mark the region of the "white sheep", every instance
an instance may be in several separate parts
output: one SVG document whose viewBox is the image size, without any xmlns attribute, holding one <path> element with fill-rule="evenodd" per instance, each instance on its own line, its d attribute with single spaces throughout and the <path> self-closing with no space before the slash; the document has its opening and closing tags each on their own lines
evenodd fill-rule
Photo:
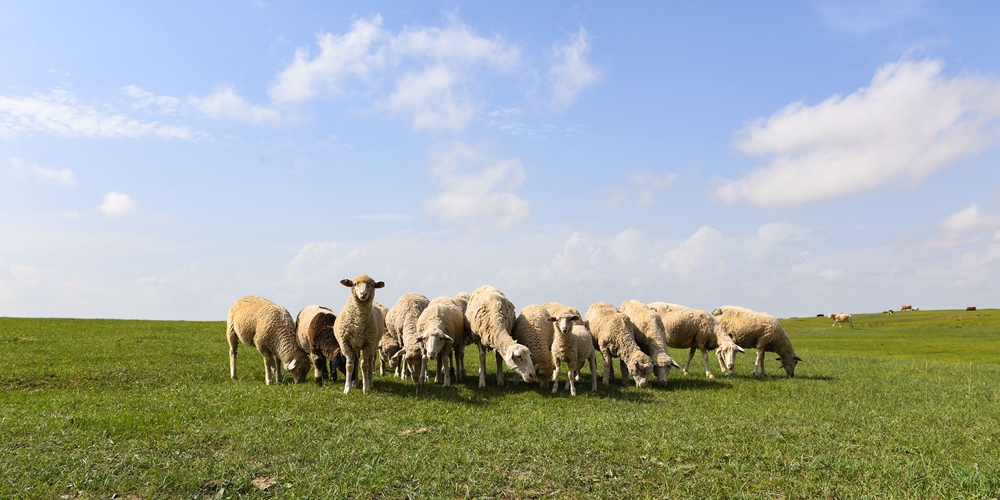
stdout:
<svg viewBox="0 0 1000 500">
<path fill-rule="evenodd" d="M 568 307 L 561 307 L 554 310 L 546 320 L 553 324 L 554 336 L 551 349 L 551 355 L 555 366 L 552 374 L 553 394 L 557 393 L 559 384 L 558 379 L 560 366 L 564 361 L 567 366 L 567 386 L 572 396 L 576 396 L 575 380 L 579 380 L 579 373 L 585 362 L 589 362 L 592 375 L 592 392 L 597 390 L 596 352 L 593 346 L 593 338 L 589 330 L 584 325 L 580 324 L 581 318 L 578 311 L 574 308 Z"/>
<path fill-rule="evenodd" d="M 378 345 L 379 358 L 380 362 L 379 367 L 379 375 L 385 375 L 387 365 L 394 370 L 398 370 L 399 366 L 397 360 L 391 359 L 402 347 L 389 332 L 385 322 L 385 318 L 388 314 L 388 309 L 383 305 L 376 301 L 372 307 L 379 309 L 381 314 L 382 324 L 380 328 L 383 332 Z M 396 375 L 399 375 L 397 371 Z"/>
<path fill-rule="evenodd" d="M 418 337 L 420 333 L 417 326 L 418 319 L 430 301 L 422 294 L 411 292 L 401 296 L 390 310 L 386 318 L 386 324 L 390 335 L 400 344 L 401 348 L 394 356 L 402 366 L 401 376 L 405 378 L 405 373 L 409 371 L 411 379 L 419 384 L 423 383 L 421 368 L 423 357 L 423 347 Z"/>
<path fill-rule="evenodd" d="M 659 385 L 663 386 L 667 385 L 667 378 L 671 367 L 681 367 L 668 355 L 665 328 L 658 313 L 639 300 L 632 299 L 626 301 L 620 306 L 619 310 L 628 317 L 635 327 L 634 337 L 641 350 L 650 357 Z"/>
<path fill-rule="evenodd" d="M 830 313 L 828 316 L 829 319 L 834 319 L 834 323 L 830 326 L 835 326 L 839 324 L 845 322 L 849 324 L 850 328 L 854 328 L 853 327 L 852 315 L 843 313 L 839 314 L 835 313 Z"/>
<path fill-rule="evenodd" d="M 460 307 L 449 296 L 440 296 L 430 301 L 428 305 L 421 313 L 417 322 L 418 340 L 423 346 L 424 355 L 421 365 L 421 379 L 426 379 L 428 362 L 432 359 L 436 360 L 435 384 L 440 381 L 443 373 L 443 387 L 451 387 L 450 363 L 452 351 L 455 345 L 459 345 L 463 342 L 464 328 L 464 315 Z"/>
<path fill-rule="evenodd" d="M 779 360 L 788 377 L 793 377 L 796 364 L 802 360 L 796 354 L 789 338 L 780 323 L 772 315 L 735 306 L 723 306 L 712 311 L 712 315 L 717 317 L 725 330 L 731 335 L 736 344 L 744 348 L 756 348 L 756 358 L 753 373 L 755 377 L 765 375 L 764 358 L 766 351 L 774 352 L 779 355 Z"/>
<path fill-rule="evenodd" d="M 551 348 L 554 333 L 553 328 L 548 321 L 550 315 L 547 309 L 539 305 L 529 305 L 523 307 L 517 317 L 511 333 L 512 338 L 529 349 L 534 367 L 534 371 L 539 380 L 540 388 L 546 389 L 553 372 L 553 368 Z"/>
<path fill-rule="evenodd" d="M 497 289 L 487 284 L 477 289 L 470 297 L 466 312 L 471 331 L 471 340 L 476 343 L 479 349 L 479 388 L 486 387 L 486 349 L 495 349 L 497 368 L 497 384 L 503 387 L 504 381 L 501 359 L 517 374 L 521 376 L 525 382 L 533 382 L 535 377 L 534 368 L 529 349 L 513 340 L 510 334 L 516 319 L 513 304 Z"/>
<path fill-rule="evenodd" d="M 453 365 L 456 379 L 461 382 L 466 377 L 466 370 L 464 360 L 465 348 L 472 343 L 471 327 L 467 317 L 465 315 L 467 307 L 471 294 L 464 292 L 460 292 L 451 298 L 460 308 L 463 314 L 463 324 L 464 326 L 462 343 L 453 346 L 453 356 L 454 360 Z"/>
<path fill-rule="evenodd" d="M 229 310 L 227 318 L 227 338 L 230 348 L 230 359 L 231 379 L 237 379 L 237 350 L 240 342 L 258 349 L 265 361 L 265 381 L 267 385 L 282 381 L 281 364 L 291 373 L 296 383 L 303 381 L 309 367 L 309 358 L 306 352 L 299 347 L 296 337 L 295 326 L 290 313 L 284 308 L 265 298 L 254 296 L 245 296 L 238 299 Z"/>
<path fill-rule="evenodd" d="M 658 313 L 665 326 L 667 345 L 672 348 L 690 348 L 689 357 L 683 369 L 684 375 L 688 375 L 690 366 L 696 350 L 700 350 L 703 358 L 707 378 L 714 378 L 710 370 L 707 350 L 716 349 L 716 355 L 723 373 L 728 374 L 734 369 L 736 352 L 745 352 L 743 348 L 735 344 L 733 339 L 714 316 L 708 312 L 670 303 L 655 302 L 647 305 Z"/>
<path fill-rule="evenodd" d="M 366 274 L 361 274 L 353 280 L 347 279 L 341 280 L 341 284 L 352 289 L 348 300 L 338 315 L 334 328 L 336 338 L 346 359 L 344 393 L 348 394 L 353 386 L 353 371 L 359 355 L 363 356 L 361 366 L 362 385 L 364 393 L 369 393 L 372 388 L 375 355 L 382 335 L 385 323 L 380 308 L 373 307 L 376 288 L 384 288 L 384 282 L 376 281 Z"/>
<path fill-rule="evenodd" d="M 652 364 L 649 357 L 641 351 L 634 338 L 635 327 L 625 314 L 621 313 L 615 306 L 606 302 L 597 302 L 589 308 L 584 318 L 586 326 L 593 336 L 593 345 L 600 351 L 604 360 L 603 379 L 603 384 L 608 386 L 613 375 L 612 357 L 619 357 L 622 373 L 622 383 L 627 385 L 630 374 L 638 387 L 644 388 L 652 371 Z"/>
</svg>

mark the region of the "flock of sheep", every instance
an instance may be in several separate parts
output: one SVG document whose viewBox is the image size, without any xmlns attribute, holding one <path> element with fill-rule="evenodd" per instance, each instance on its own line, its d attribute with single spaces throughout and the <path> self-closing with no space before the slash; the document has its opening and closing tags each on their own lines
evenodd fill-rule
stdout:
<svg viewBox="0 0 1000 500">
<path fill-rule="evenodd" d="M 304 381 L 310 365 L 315 366 L 314 379 L 320 385 L 325 377 L 336 381 L 338 368 L 345 374 L 344 394 L 354 388 L 356 368 L 360 364 L 363 392 L 368 393 L 372 388 L 376 351 L 380 358 L 380 374 L 391 368 L 395 375 L 422 384 L 429 378 L 429 361 L 436 361 L 434 381 L 450 387 L 452 374 L 460 381 L 465 377 L 464 353 L 466 345 L 477 344 L 479 352 L 479 388 L 486 387 L 486 350 L 495 350 L 497 385 L 504 385 L 504 364 L 527 383 L 537 380 L 544 390 L 552 381 L 552 394 L 558 391 L 561 366 L 566 366 L 566 388 L 575 396 L 581 368 L 589 362 L 593 391 L 597 390 L 596 351 L 603 355 L 603 384 L 608 385 L 614 375 L 613 358 L 619 359 L 622 384 L 627 384 L 630 377 L 641 389 L 654 374 L 659 384 L 665 386 L 670 368 L 679 366 L 668 354 L 667 347 L 691 349 L 683 371 L 686 376 L 696 349 L 701 351 L 707 377 L 712 378 L 707 352 L 714 349 L 722 371 L 733 375 L 735 355 L 747 348 L 757 349 L 753 376 L 764 376 L 764 352 L 775 352 L 789 378 L 800 360 L 782 326 L 772 315 L 727 305 L 709 312 L 661 302 L 647 304 L 629 299 L 618 308 L 606 302 L 593 303 L 584 316 L 577 309 L 554 302 L 525 306 L 517 316 L 513 304 L 496 288 L 484 285 L 474 292 L 428 299 L 419 293 L 405 293 L 390 310 L 375 301 L 375 291 L 385 285 L 363 273 L 353 280 L 340 280 L 351 292 L 339 315 L 322 306 L 306 306 L 294 321 L 287 309 L 256 295 L 239 298 L 230 309 L 227 320 L 231 378 L 237 379 L 237 350 L 240 342 L 258 349 L 265 361 L 265 383 L 280 382 L 282 364 L 298 383 Z"/>
</svg>

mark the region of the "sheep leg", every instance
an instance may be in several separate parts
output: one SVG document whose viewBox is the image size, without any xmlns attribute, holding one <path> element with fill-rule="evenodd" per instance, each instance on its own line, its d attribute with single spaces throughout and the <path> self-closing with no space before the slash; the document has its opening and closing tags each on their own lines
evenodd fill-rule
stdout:
<svg viewBox="0 0 1000 500">
<path fill-rule="evenodd" d="M 329 377 L 332 382 L 338 382 L 338 376 L 337 369 L 340 357 L 339 353 L 336 357 L 328 358 L 328 369 Z"/>
<path fill-rule="evenodd" d="M 497 386 L 504 386 L 503 363 L 503 358 L 499 351 L 495 351 L 495 356 L 497 368 Z M 516 375 L 515 378 L 516 381 Z"/>
<path fill-rule="evenodd" d="M 573 359 L 567 360 L 567 384 L 569 388 L 571 396 L 577 396 L 573 375 L 574 371 L 572 367 L 576 366 L 576 360 L 574 355 Z"/>
<path fill-rule="evenodd" d="M 227 337 L 230 348 L 229 355 L 230 353 L 230 365 L 231 379 L 236 380 L 237 378 L 237 366 L 236 362 L 237 358 L 237 353 L 239 341 L 237 334 L 232 328 L 227 333 Z"/>
<path fill-rule="evenodd" d="M 754 369 L 754 377 L 764 377 L 765 374 L 764 365 L 765 350 L 762 346 L 758 346 L 757 349 L 755 362 Z"/>
<path fill-rule="evenodd" d="M 484 346 L 480 343 L 478 344 L 479 354 L 479 388 L 486 388 L 486 350 Z"/>
<path fill-rule="evenodd" d="M 363 388 L 363 392 L 366 394 L 370 393 L 373 387 L 374 361 L 374 353 L 372 348 L 363 350 L 364 358 L 362 366 Z"/>
<path fill-rule="evenodd" d="M 421 362 L 420 371 L 418 378 L 418 385 L 423 385 L 423 384 L 427 378 L 428 354 L 425 353 L 421 358 Z"/>
<path fill-rule="evenodd" d="M 621 372 L 621 381 L 623 385 L 627 386 L 629 379 L 629 374 L 628 370 L 627 365 L 623 358 L 619 358 L 619 364 Z"/>
<path fill-rule="evenodd" d="M 262 347 L 257 347 L 264 360 L 265 366 L 265 381 L 266 385 L 272 385 L 274 382 L 274 358 L 269 349 Z"/>
<path fill-rule="evenodd" d="M 314 381 L 318 386 L 322 386 L 323 382 L 324 375 L 326 375 L 326 358 L 323 356 L 315 354 L 310 354 L 310 357 L 313 362 L 314 368 Z"/>
<path fill-rule="evenodd" d="M 702 345 L 703 346 L 699 346 L 701 351 L 704 362 L 705 368 L 706 378 L 712 379 L 714 377 L 710 370 L 708 354 L 706 346 Z M 690 364 L 690 358 L 689 361 Z"/>
<path fill-rule="evenodd" d="M 696 347 L 692 346 L 690 349 L 689 353 L 689 357 L 687 361 L 687 362 L 683 368 L 683 373 L 686 377 L 689 373 L 689 368 L 696 351 Z"/>
<path fill-rule="evenodd" d="M 610 384 L 610 380 L 613 375 L 613 371 L 612 360 L 611 356 L 610 351 L 603 350 L 601 351 L 604 362 L 603 365 L 603 383 L 606 387 Z"/>
<path fill-rule="evenodd" d="M 550 394 L 556 394 L 558 390 L 559 382 L 558 384 L 558 379 L 561 362 L 561 360 L 556 360 L 552 376 L 552 380 L 553 386 Z"/>
<path fill-rule="evenodd" d="M 589 358 L 588 357 L 591 373 L 592 371 L 592 391 L 596 392 L 598 387 L 596 365 L 596 353 L 592 352 Z"/>
<path fill-rule="evenodd" d="M 459 382 L 463 381 L 466 374 L 464 363 L 464 346 L 460 347 L 453 348 L 454 360 L 454 368 L 456 380 Z"/>
<path fill-rule="evenodd" d="M 439 355 L 438 362 L 439 368 L 443 361 L 444 365 L 444 369 L 438 371 L 443 371 L 443 387 L 451 387 L 451 353 L 448 353 L 443 356 Z"/>
<path fill-rule="evenodd" d="M 356 356 L 354 349 L 345 345 L 342 348 L 342 352 L 346 358 L 345 367 L 346 372 L 345 375 L 345 379 L 344 394 L 349 394 L 350 391 L 353 385 L 353 379 Z"/>
</svg>

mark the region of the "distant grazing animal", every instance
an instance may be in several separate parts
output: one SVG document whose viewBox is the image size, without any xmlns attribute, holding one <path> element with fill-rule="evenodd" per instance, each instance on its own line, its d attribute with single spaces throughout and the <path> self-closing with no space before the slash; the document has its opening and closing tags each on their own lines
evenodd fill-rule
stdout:
<svg viewBox="0 0 1000 500">
<path fill-rule="evenodd" d="M 891 309 L 887 309 L 889 310 L 885 311 L 885 314 L 890 315 L 891 315 L 895 312 Z"/>
<path fill-rule="evenodd" d="M 975 311 L 978 309 L 974 306 L 970 306 L 966 308 L 966 311 Z"/>
<path fill-rule="evenodd" d="M 292 374 L 296 383 L 303 381 L 309 367 L 309 356 L 299 346 L 296 337 L 294 322 L 288 310 L 265 298 L 254 296 L 245 296 L 238 299 L 229 310 L 226 328 L 230 352 L 231 379 L 237 379 L 237 350 L 240 342 L 256 348 L 264 358 L 265 366 L 265 383 L 269 385 L 282 382 L 281 363 Z"/>
<path fill-rule="evenodd" d="M 905 311 L 912 311 L 914 310 L 912 305 L 908 304 L 905 304 L 907 305 L 903 305 L 900 309 L 900 312 Z"/>
<path fill-rule="evenodd" d="M 853 328 L 852 316 L 850 314 L 846 314 L 840 313 L 842 314 L 831 313 L 827 317 L 834 320 L 833 326 L 846 322 Z"/>
</svg>

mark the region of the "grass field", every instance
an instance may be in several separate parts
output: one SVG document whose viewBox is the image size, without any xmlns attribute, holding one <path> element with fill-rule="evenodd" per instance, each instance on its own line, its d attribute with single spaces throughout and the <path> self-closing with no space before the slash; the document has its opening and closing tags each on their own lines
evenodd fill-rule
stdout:
<svg viewBox="0 0 1000 500">
<path fill-rule="evenodd" d="M 0 378 L 0 497 L 8 498 L 630 498 L 1000 498 L 1000 310 L 926 311 L 892 315 L 855 315 L 855 329 L 831 327 L 826 317 L 782 320 L 801 358 L 794 380 L 785 378 L 774 355 L 768 355 L 767 379 L 750 378 L 754 351 L 737 358 L 738 377 L 707 380 L 698 368 L 688 378 L 673 370 L 667 388 L 636 389 L 615 384 L 572 398 L 563 390 L 555 397 L 532 386 L 478 389 L 475 376 L 450 389 L 376 377 L 374 393 L 341 394 L 342 384 L 264 386 L 262 357 L 242 345 L 239 358 L 240 380 L 230 381 L 223 322 L 184 322 L 0 318 L 3 367 Z M 471 375 L 478 369 L 472 347 L 466 357 Z M 687 353 L 671 352 L 682 364 Z"/>
</svg>

